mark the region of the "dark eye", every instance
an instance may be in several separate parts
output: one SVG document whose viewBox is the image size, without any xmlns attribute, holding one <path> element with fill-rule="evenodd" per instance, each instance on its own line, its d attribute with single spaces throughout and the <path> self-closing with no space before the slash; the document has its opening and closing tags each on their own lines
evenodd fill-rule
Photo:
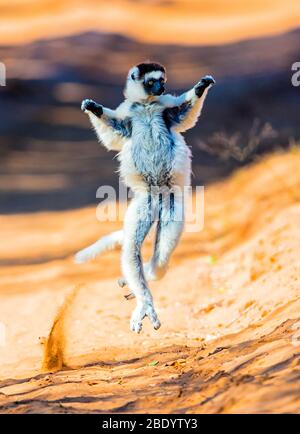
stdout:
<svg viewBox="0 0 300 434">
<path fill-rule="evenodd" d="M 154 80 L 149 80 L 148 83 L 149 86 L 152 86 L 154 82 L 152 81 Z"/>
</svg>

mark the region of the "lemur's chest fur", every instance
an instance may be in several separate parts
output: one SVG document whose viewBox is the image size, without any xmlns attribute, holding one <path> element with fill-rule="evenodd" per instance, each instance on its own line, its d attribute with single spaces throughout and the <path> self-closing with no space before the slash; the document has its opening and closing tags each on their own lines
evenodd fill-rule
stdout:
<svg viewBox="0 0 300 434">
<path fill-rule="evenodd" d="M 174 151 L 175 145 L 173 137 L 164 120 L 163 115 L 163 107 L 156 103 L 144 104 L 134 103 L 130 110 L 132 125 L 132 137 L 131 154 L 136 171 L 141 175 L 148 185 L 154 185 L 158 186 L 167 185 L 170 183 L 172 167 L 172 163 L 174 159 Z"/>
</svg>

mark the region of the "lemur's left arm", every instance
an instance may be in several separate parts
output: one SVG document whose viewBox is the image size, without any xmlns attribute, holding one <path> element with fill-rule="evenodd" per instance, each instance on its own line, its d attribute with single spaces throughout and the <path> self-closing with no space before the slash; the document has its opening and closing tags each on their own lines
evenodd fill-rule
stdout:
<svg viewBox="0 0 300 434">
<path fill-rule="evenodd" d="M 108 150 L 120 151 L 124 143 L 131 135 L 131 120 L 128 116 L 120 117 L 118 110 L 113 110 L 106 108 L 92 100 L 87 99 L 82 102 L 82 110 L 87 113 L 99 139 Z"/>
<path fill-rule="evenodd" d="M 174 130 L 178 132 L 182 132 L 191 128 L 196 124 L 197 120 L 200 115 L 208 90 L 216 81 L 210 76 L 205 76 L 190 90 L 177 97 L 174 97 L 170 95 L 161 96 L 161 101 L 166 107 L 163 113 L 165 120 L 169 127 L 173 127 Z"/>
</svg>

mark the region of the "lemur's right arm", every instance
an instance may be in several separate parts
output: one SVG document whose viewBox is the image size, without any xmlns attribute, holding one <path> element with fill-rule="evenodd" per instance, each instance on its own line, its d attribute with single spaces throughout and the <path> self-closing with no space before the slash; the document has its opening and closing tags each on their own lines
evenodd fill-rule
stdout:
<svg viewBox="0 0 300 434">
<path fill-rule="evenodd" d="M 131 130 L 132 128 L 130 116 L 120 117 L 118 110 L 113 110 L 106 108 L 92 100 L 87 99 L 82 102 L 81 109 L 90 116 L 89 117 L 99 139 L 108 150 L 120 151 L 124 143 L 131 135 Z"/>
</svg>

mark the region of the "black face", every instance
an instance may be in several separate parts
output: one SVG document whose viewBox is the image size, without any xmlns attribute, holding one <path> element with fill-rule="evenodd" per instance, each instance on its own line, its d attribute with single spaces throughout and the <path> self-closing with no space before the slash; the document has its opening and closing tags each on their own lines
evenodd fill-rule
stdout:
<svg viewBox="0 0 300 434">
<path fill-rule="evenodd" d="M 158 79 L 152 78 L 150 78 L 146 81 L 144 81 L 144 86 L 145 90 L 149 95 L 158 96 L 164 93 L 165 89 L 165 81 L 163 77 L 162 77 Z"/>
</svg>

